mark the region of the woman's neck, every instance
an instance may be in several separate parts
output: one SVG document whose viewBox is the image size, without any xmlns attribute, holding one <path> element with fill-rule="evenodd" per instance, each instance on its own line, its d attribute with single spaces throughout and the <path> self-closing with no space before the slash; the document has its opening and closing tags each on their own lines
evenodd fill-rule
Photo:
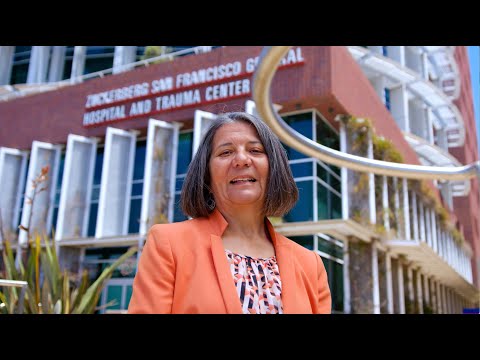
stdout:
<svg viewBox="0 0 480 360">
<path fill-rule="evenodd" d="M 230 211 L 223 209 L 219 209 L 228 224 L 226 229 L 222 236 L 223 243 L 225 248 L 233 252 L 254 257 L 269 257 L 274 255 L 274 248 L 269 238 L 268 232 L 264 221 L 265 217 L 262 212 L 250 210 L 248 211 Z"/>
</svg>

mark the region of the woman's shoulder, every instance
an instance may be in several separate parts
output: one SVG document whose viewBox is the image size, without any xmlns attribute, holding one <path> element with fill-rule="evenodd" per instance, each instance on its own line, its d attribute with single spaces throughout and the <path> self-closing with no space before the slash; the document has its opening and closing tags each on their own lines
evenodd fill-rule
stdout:
<svg viewBox="0 0 480 360">
<path fill-rule="evenodd" d="M 155 234 L 169 234 L 173 233 L 176 234 L 187 231 L 191 231 L 195 229 L 201 229 L 205 222 L 203 218 L 197 218 L 195 219 L 190 219 L 178 222 L 157 224 L 153 225 L 150 229 L 150 233 L 151 232 Z"/>
</svg>

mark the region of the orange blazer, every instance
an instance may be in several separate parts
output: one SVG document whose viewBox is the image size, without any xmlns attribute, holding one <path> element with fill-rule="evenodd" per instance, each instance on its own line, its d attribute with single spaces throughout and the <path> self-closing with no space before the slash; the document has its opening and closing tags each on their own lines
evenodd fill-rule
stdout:
<svg viewBox="0 0 480 360">
<path fill-rule="evenodd" d="M 221 237 L 228 224 L 216 208 L 209 217 L 199 218 L 171 224 L 158 224 L 151 227 L 139 261 L 137 272 L 133 284 L 133 291 L 128 310 L 132 314 L 146 313 L 153 314 L 167 313 L 182 314 L 241 314 L 242 310 Z M 331 296 L 326 271 L 320 256 L 276 232 L 271 224 L 267 219 L 267 225 L 275 250 L 282 286 L 282 300 L 284 313 L 331 313 Z"/>
</svg>

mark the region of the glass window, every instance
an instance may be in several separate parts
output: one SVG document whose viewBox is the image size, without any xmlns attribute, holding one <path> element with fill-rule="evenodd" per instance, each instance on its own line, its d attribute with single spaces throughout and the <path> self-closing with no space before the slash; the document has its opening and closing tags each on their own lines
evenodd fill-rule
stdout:
<svg viewBox="0 0 480 360">
<path fill-rule="evenodd" d="M 192 159 L 193 134 L 193 130 L 188 130 L 179 134 L 179 139 L 178 154 L 177 163 L 176 186 L 175 190 L 174 213 L 174 217 L 173 221 L 176 222 L 186 220 L 189 218 L 182 212 L 180 205 L 180 195 L 186 173 L 189 165 Z"/>
<path fill-rule="evenodd" d="M 390 93 L 390 89 L 386 88 L 384 88 L 384 95 L 385 105 L 388 110 L 391 111 L 391 106 Z"/>
<path fill-rule="evenodd" d="M 343 312 L 343 266 L 340 264 L 334 261 L 324 257 L 321 258 L 323 262 L 326 270 L 332 299 L 332 312 Z"/>
<path fill-rule="evenodd" d="M 59 163 L 59 167 L 56 187 L 55 191 L 55 195 L 53 207 L 52 226 L 53 231 L 55 231 L 58 217 L 58 213 L 60 200 L 61 191 L 61 187 L 63 179 L 63 175 L 65 159 L 65 152 L 60 155 Z"/>
<path fill-rule="evenodd" d="M 305 236 L 292 236 L 288 238 L 310 250 L 313 250 L 313 235 L 309 235 Z"/>
<path fill-rule="evenodd" d="M 112 264 L 117 259 L 127 251 L 129 247 L 110 247 L 108 248 L 92 248 L 86 249 L 84 263 L 84 267 L 88 270 L 89 274 L 90 280 L 96 280 L 103 270 Z M 134 268 L 126 265 L 136 263 L 136 254 L 124 262 L 121 267 L 117 268 L 112 274 L 112 278 L 129 278 L 134 276 Z"/>
<path fill-rule="evenodd" d="M 290 165 L 292 172 L 294 178 L 304 177 L 313 175 L 313 170 L 312 161 L 307 161 L 309 162 L 296 163 L 290 164 Z"/>
<path fill-rule="evenodd" d="M 330 191 L 326 188 L 319 182 L 317 184 L 317 198 L 318 206 L 317 204 L 318 216 L 318 220 L 328 219 L 330 218 L 329 209 L 330 209 L 329 196 Z"/>
<path fill-rule="evenodd" d="M 15 46 L 15 50 L 14 55 L 13 64 L 11 73 L 10 84 L 25 84 L 27 81 L 28 70 L 31 53 L 32 46 Z"/>
<path fill-rule="evenodd" d="M 106 305 L 110 302 L 114 302 L 114 305 L 109 305 L 111 306 L 106 307 L 106 309 L 117 309 L 117 310 L 121 308 L 121 306 L 120 302 L 121 302 L 123 286 L 119 285 L 109 285 L 107 288 L 107 294 Z"/>
<path fill-rule="evenodd" d="M 188 218 L 183 212 L 181 209 L 180 202 L 180 192 L 179 192 L 175 194 L 174 211 L 174 217 L 173 221 L 176 222 L 187 220 Z"/>
<path fill-rule="evenodd" d="M 142 140 L 137 142 L 135 152 L 132 186 L 131 196 L 130 203 L 130 208 L 128 232 L 130 234 L 135 233 L 139 233 L 140 225 L 141 212 L 143 189 L 144 178 L 144 174 L 146 151 L 146 140 Z"/>
<path fill-rule="evenodd" d="M 321 117 L 316 114 L 316 132 L 317 142 L 332 149 L 339 150 L 339 137 L 337 133 L 333 130 L 331 126 L 324 121 Z"/>
<path fill-rule="evenodd" d="M 115 46 L 87 46 L 86 53 L 86 57 L 84 70 L 83 74 L 87 74 L 103 70 L 109 69 L 113 67 L 114 50 Z"/>
<path fill-rule="evenodd" d="M 306 137 L 310 138 L 311 140 L 313 136 L 312 131 L 312 120 L 313 122 L 312 112 L 308 112 L 299 114 L 286 116 L 282 117 L 289 126 L 293 129 Z M 297 159 L 306 158 L 307 156 L 285 145 L 284 146 L 287 152 L 288 158 L 290 160 Z"/>
<path fill-rule="evenodd" d="M 192 159 L 193 133 L 192 129 L 191 131 L 185 132 L 181 132 L 179 135 L 178 156 L 177 165 L 177 175 L 182 174 L 186 174 L 189 165 Z"/>
<path fill-rule="evenodd" d="M 287 222 L 308 221 L 313 221 L 313 180 L 309 180 L 307 181 L 302 181 L 296 182 L 299 192 L 299 199 L 295 206 L 289 213 L 284 216 L 284 220 Z"/>
<path fill-rule="evenodd" d="M 94 176 L 90 205 L 89 221 L 88 230 L 87 236 L 91 237 L 95 236 L 96 224 L 98 209 L 98 205 L 100 193 L 101 176 L 103 163 L 104 153 L 104 147 L 97 147 L 97 153 L 95 163 Z"/>
<path fill-rule="evenodd" d="M 21 190 L 20 197 L 19 213 L 18 218 L 18 224 L 16 225 L 20 225 L 20 221 L 21 223 L 23 209 L 25 198 L 26 187 L 28 186 L 27 182 L 28 178 L 28 171 L 30 159 L 29 156 L 26 156 L 26 164 L 24 178 L 23 180 L 24 186 Z M 18 226 L 16 230 L 17 235 L 19 232 Z"/>
</svg>

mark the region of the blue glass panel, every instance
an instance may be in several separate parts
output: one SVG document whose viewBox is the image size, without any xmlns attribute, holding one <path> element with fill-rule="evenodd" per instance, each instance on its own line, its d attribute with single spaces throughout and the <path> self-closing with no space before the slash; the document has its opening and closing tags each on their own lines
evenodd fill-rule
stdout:
<svg viewBox="0 0 480 360">
<path fill-rule="evenodd" d="M 309 235 L 305 236 L 292 236 L 288 238 L 303 246 L 308 249 L 313 250 L 313 235 Z"/>
<path fill-rule="evenodd" d="M 115 300 L 115 305 L 113 305 L 106 308 L 108 309 L 119 309 L 121 308 L 121 304 L 122 286 L 120 285 L 109 285 L 107 289 L 107 298 L 106 303 L 111 302 L 109 301 Z"/>
<path fill-rule="evenodd" d="M 132 192 L 131 196 L 141 196 L 143 193 L 143 180 L 142 182 L 134 183 L 132 185 Z"/>
<path fill-rule="evenodd" d="M 318 220 L 330 219 L 329 218 L 329 209 L 328 196 L 329 190 L 326 189 L 322 184 L 318 183 L 317 184 L 317 193 L 318 199 L 317 197 L 318 205 L 317 203 L 318 213 Z"/>
<path fill-rule="evenodd" d="M 182 211 L 180 205 L 180 194 L 179 194 L 175 196 L 174 209 L 174 222 L 183 221 L 188 219 L 188 218 Z"/>
<path fill-rule="evenodd" d="M 175 191 L 181 191 L 183 184 L 184 180 L 183 176 L 182 178 L 177 178 L 176 181 L 175 187 Z"/>
<path fill-rule="evenodd" d="M 331 195 L 331 218 L 333 219 L 337 219 L 342 218 L 342 211 L 341 198 L 336 195 L 332 193 L 330 193 Z"/>
<path fill-rule="evenodd" d="M 143 179 L 144 177 L 145 155 L 146 157 L 146 141 L 139 141 L 141 142 L 137 142 L 135 153 L 134 168 L 133 175 L 133 179 Z"/>
<path fill-rule="evenodd" d="M 139 232 L 139 228 L 141 213 L 141 206 L 142 200 L 140 199 L 133 199 L 135 200 L 131 200 L 130 206 L 129 227 L 128 233 L 132 234 L 133 233 L 137 233 Z"/>
<path fill-rule="evenodd" d="M 89 221 L 87 237 L 93 237 L 95 234 L 96 224 L 98 208 L 98 203 L 92 203 L 90 208 Z"/>
<path fill-rule="evenodd" d="M 192 159 L 193 132 L 188 132 L 186 133 L 181 133 L 179 136 L 178 156 L 177 163 L 177 174 L 185 174 Z"/>
<path fill-rule="evenodd" d="M 290 164 L 290 165 L 294 178 L 309 176 L 312 176 L 313 174 L 312 166 L 312 162 L 306 162 L 304 163 Z"/>
<path fill-rule="evenodd" d="M 289 126 L 296 131 L 308 138 L 312 139 L 312 112 L 307 112 L 305 113 L 287 116 L 282 117 Z M 299 152 L 288 146 L 284 145 L 287 152 L 288 158 L 290 160 L 304 158 L 308 157 L 307 156 Z"/>
<path fill-rule="evenodd" d="M 308 221 L 313 221 L 313 181 L 301 181 L 296 183 L 299 190 L 299 199 L 295 206 L 289 213 L 284 216 L 284 220 L 287 222 Z"/>
<path fill-rule="evenodd" d="M 125 305 L 124 303 L 123 309 L 128 309 L 128 307 L 132 294 L 132 286 L 128 285 L 126 286 L 126 290 Z"/>
</svg>

